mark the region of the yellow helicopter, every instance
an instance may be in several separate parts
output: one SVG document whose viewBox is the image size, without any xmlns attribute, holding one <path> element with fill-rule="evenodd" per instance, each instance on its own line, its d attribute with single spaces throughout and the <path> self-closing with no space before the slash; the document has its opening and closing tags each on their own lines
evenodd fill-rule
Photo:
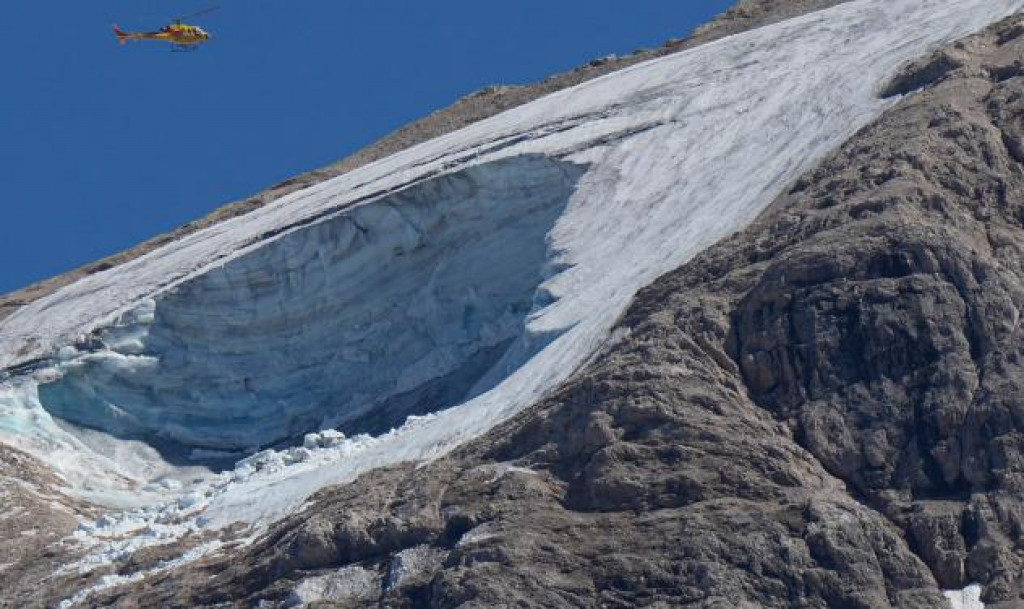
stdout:
<svg viewBox="0 0 1024 609">
<path fill-rule="evenodd" d="M 125 31 L 114 24 L 113 30 L 120 43 L 124 44 L 129 40 L 152 40 L 172 43 L 172 51 L 187 51 L 196 50 L 198 46 L 207 41 L 211 38 L 210 34 L 200 27 L 182 23 L 182 19 L 188 19 L 217 10 L 218 7 L 213 7 L 185 17 L 175 19 L 172 23 L 163 27 L 156 31 L 144 32 L 137 32 Z"/>
</svg>

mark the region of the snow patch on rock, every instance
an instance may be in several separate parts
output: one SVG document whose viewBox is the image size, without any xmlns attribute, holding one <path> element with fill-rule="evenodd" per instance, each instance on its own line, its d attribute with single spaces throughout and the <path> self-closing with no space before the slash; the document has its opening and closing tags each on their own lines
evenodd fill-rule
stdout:
<svg viewBox="0 0 1024 609">
<path fill-rule="evenodd" d="M 284 603 L 285 607 L 301 607 L 321 601 L 347 601 L 351 602 L 362 601 L 367 602 L 378 598 L 382 587 L 382 578 L 380 573 L 358 566 L 344 568 L 332 573 L 307 578 L 301 581 L 289 594 Z"/>
<path fill-rule="evenodd" d="M 952 609 L 984 609 L 985 605 L 981 600 L 982 589 L 980 585 L 976 584 L 972 584 L 962 590 L 956 591 L 945 591 L 944 594 L 948 600 Z"/>
<path fill-rule="evenodd" d="M 406 549 L 396 554 L 390 562 L 387 577 L 384 583 L 384 590 L 388 591 L 401 588 L 405 586 L 426 583 L 440 567 L 448 553 L 429 546 L 423 545 Z"/>
</svg>

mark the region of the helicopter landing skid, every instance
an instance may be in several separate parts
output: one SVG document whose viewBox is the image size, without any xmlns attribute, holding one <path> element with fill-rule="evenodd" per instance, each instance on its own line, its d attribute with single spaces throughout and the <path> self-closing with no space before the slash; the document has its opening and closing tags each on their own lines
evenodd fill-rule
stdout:
<svg viewBox="0 0 1024 609">
<path fill-rule="evenodd" d="M 174 44 L 171 49 L 171 52 L 192 52 L 197 51 L 199 47 L 194 45 Z"/>
</svg>

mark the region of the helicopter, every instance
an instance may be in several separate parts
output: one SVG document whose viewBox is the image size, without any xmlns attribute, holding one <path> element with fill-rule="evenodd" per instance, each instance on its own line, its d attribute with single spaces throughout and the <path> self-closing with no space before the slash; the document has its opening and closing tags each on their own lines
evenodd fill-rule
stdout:
<svg viewBox="0 0 1024 609">
<path fill-rule="evenodd" d="M 193 51 L 198 49 L 199 45 L 207 41 L 211 38 L 210 34 L 200 27 L 183 23 L 183 19 L 190 19 L 213 11 L 220 7 L 212 7 L 187 16 L 176 18 L 169 24 L 156 31 L 146 32 L 137 32 L 125 31 L 113 24 L 113 32 L 121 44 L 125 44 L 129 40 L 152 40 L 168 42 L 172 44 L 172 51 Z"/>
</svg>

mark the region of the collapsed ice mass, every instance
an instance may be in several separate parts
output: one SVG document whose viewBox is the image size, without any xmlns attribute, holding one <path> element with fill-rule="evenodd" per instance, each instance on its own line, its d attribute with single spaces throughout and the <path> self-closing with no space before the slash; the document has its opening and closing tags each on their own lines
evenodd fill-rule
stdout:
<svg viewBox="0 0 1024 609">
<path fill-rule="evenodd" d="M 246 451 L 298 439 L 306 432 L 340 426 L 350 432 L 383 431 L 402 424 L 407 415 L 436 412 L 488 387 L 480 382 L 495 365 L 509 371 L 540 344 L 525 334 L 528 316 L 545 297 L 538 287 L 550 272 L 547 235 L 567 203 L 583 167 L 528 154 L 482 165 L 427 181 L 301 229 L 186 282 L 124 314 L 114 325 L 99 330 L 81 349 L 63 348 L 54 380 L 39 384 L 39 402 L 53 415 L 82 426 L 189 450 L 196 447 Z"/>
</svg>

